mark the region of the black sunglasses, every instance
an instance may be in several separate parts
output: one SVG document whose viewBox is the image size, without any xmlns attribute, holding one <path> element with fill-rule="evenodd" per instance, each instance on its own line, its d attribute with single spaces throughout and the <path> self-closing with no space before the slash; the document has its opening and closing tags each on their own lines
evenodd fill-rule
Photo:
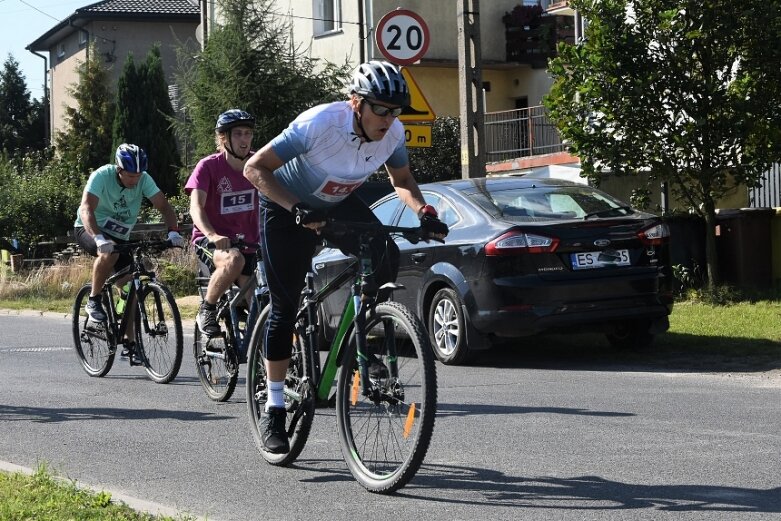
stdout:
<svg viewBox="0 0 781 521">
<path fill-rule="evenodd" d="M 393 116 L 394 118 L 399 116 L 403 112 L 403 107 L 399 107 L 391 108 L 381 105 L 373 103 L 367 98 L 362 98 L 370 107 L 373 113 L 378 116 L 383 117 L 387 116 L 389 114 Z"/>
</svg>

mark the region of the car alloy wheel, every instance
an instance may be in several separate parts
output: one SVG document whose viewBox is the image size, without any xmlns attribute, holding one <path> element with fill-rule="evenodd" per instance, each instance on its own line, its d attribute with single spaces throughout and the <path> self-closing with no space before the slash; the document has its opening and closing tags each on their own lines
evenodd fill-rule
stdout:
<svg viewBox="0 0 781 521">
<path fill-rule="evenodd" d="M 435 354 L 440 361 L 446 364 L 458 364 L 467 360 L 470 353 L 466 343 L 465 321 L 461 301 L 456 292 L 449 288 L 439 290 L 434 296 L 429 313 L 428 327 L 432 345 Z"/>
</svg>

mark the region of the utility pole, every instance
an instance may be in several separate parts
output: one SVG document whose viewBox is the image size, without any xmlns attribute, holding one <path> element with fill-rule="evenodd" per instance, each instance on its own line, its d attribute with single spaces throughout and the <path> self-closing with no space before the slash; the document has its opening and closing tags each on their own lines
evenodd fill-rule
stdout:
<svg viewBox="0 0 781 521">
<path fill-rule="evenodd" d="M 479 11 L 479 0 L 457 0 L 458 35 L 459 59 L 461 152 L 462 179 L 485 177 L 484 124 L 484 103 L 482 87 L 482 66 Z"/>
</svg>

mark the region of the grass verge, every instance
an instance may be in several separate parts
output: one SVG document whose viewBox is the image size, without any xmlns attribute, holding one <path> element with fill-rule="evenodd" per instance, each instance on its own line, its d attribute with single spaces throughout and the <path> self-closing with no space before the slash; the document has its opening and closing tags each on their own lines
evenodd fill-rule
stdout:
<svg viewBox="0 0 781 521">
<path fill-rule="evenodd" d="M 193 516 L 183 515 L 175 517 L 153 515 L 136 511 L 124 504 L 113 501 L 110 493 L 103 491 L 97 492 L 78 487 L 75 482 L 60 478 L 50 473 L 46 466 L 42 464 L 31 476 L 20 472 L 14 473 L 0 472 L 0 519 L 12 520 L 60 521 L 65 520 L 92 521 L 184 521 L 193 520 Z"/>
</svg>

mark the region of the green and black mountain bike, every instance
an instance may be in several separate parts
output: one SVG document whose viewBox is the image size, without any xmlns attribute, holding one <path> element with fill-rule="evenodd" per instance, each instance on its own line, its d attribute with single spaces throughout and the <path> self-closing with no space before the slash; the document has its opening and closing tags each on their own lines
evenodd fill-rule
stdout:
<svg viewBox="0 0 781 521">
<path fill-rule="evenodd" d="M 371 492 L 391 493 L 409 482 L 422 464 L 432 436 L 435 420 L 437 390 L 435 365 L 427 334 L 421 321 L 406 307 L 396 302 L 375 302 L 376 290 L 362 290 L 375 287 L 369 245 L 371 238 L 378 234 L 401 234 L 412 242 L 427 239 L 420 228 L 393 227 L 380 224 L 329 221 L 327 225 L 332 232 L 354 234 L 360 237 L 360 253 L 343 272 L 317 292 L 314 287 L 313 273 L 308 273 L 297 318 L 291 360 L 286 380 L 285 395 L 290 453 L 275 454 L 264 451 L 259 422 L 267 397 L 266 371 L 262 354 L 263 329 L 270 310 L 269 305 L 264 309 L 253 331 L 248 358 L 247 395 L 249 417 L 256 444 L 265 460 L 274 465 L 289 465 L 299 456 L 307 440 L 317 407 L 335 404 L 341 449 L 349 470 L 362 486 Z M 319 356 L 318 307 L 324 299 L 349 282 L 352 288 L 337 331 L 323 364 Z M 383 287 L 394 291 L 402 287 L 391 282 Z"/>
</svg>

